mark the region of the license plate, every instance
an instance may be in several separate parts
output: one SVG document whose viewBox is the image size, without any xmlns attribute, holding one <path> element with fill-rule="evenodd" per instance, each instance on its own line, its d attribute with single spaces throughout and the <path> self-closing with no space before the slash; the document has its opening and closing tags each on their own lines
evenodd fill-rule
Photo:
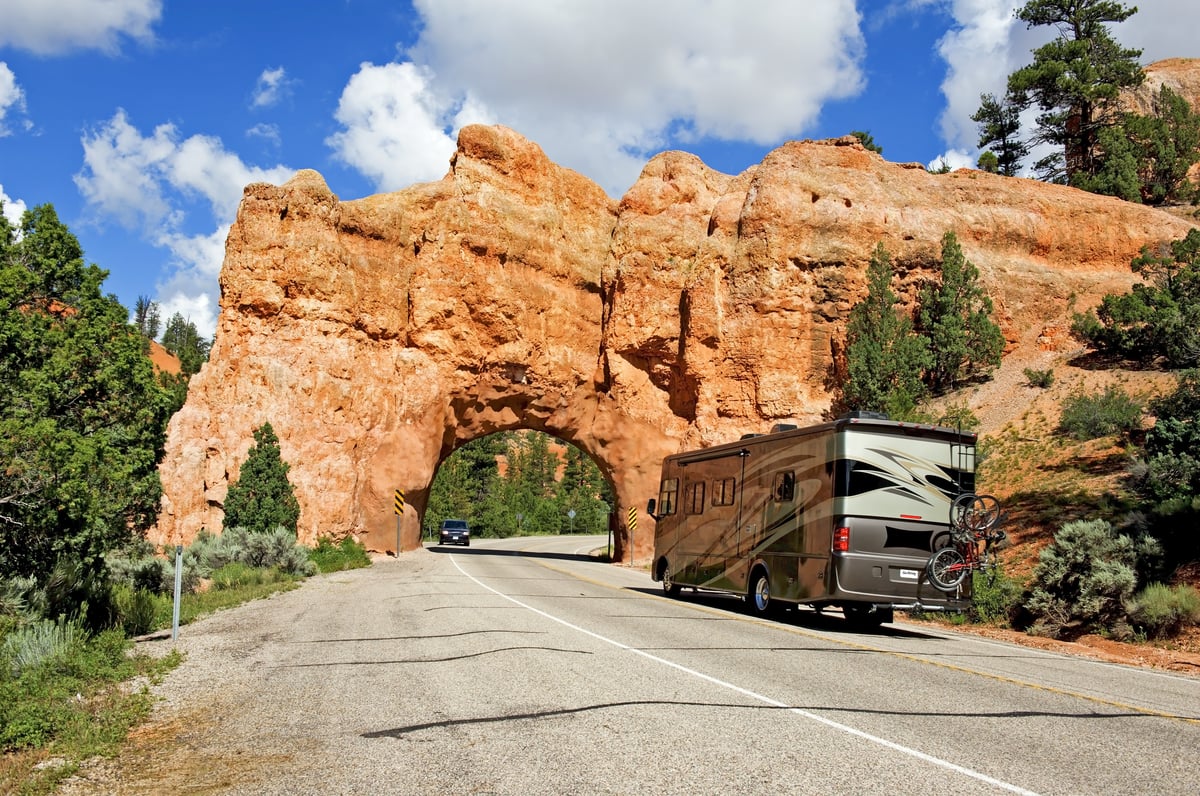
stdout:
<svg viewBox="0 0 1200 796">
<path fill-rule="evenodd" d="M 899 576 L 901 579 L 912 580 L 917 580 L 919 576 L 918 570 L 906 569 L 899 569 Z"/>
</svg>

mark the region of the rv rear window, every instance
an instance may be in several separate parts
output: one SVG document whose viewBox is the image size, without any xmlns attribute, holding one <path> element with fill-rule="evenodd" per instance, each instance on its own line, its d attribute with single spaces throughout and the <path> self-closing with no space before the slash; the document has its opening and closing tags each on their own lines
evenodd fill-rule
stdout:
<svg viewBox="0 0 1200 796">
<path fill-rule="evenodd" d="M 703 513 L 705 506 L 705 482 L 696 482 L 687 485 L 686 493 L 687 497 L 687 502 L 685 508 L 686 514 L 699 514 Z"/>
<path fill-rule="evenodd" d="M 658 510 L 659 516 L 667 516 L 675 513 L 676 509 L 678 489 L 678 479 L 664 479 L 661 484 L 658 505 Z"/>
<path fill-rule="evenodd" d="M 733 505 L 734 501 L 735 487 L 735 479 L 731 478 L 714 480 L 713 484 L 712 503 L 713 507 Z"/>
</svg>

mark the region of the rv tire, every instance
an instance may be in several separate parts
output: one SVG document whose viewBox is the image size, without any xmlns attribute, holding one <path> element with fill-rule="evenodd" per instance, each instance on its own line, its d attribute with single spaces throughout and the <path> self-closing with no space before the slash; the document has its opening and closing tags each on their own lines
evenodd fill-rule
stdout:
<svg viewBox="0 0 1200 796">
<path fill-rule="evenodd" d="M 776 612 L 777 604 L 771 594 L 769 577 L 765 571 L 760 569 L 755 571 L 750 580 L 750 586 L 747 597 L 747 603 L 750 613 L 759 617 L 768 617 Z"/>
<path fill-rule="evenodd" d="M 673 581 L 671 570 L 669 563 L 664 561 L 661 566 L 660 570 L 662 589 L 665 596 L 672 597 L 677 597 L 681 590 L 681 586 Z"/>
</svg>

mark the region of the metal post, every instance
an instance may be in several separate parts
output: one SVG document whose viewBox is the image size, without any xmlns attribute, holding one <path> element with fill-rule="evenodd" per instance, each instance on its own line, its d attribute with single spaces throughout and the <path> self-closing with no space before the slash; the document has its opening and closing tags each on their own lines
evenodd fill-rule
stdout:
<svg viewBox="0 0 1200 796">
<path fill-rule="evenodd" d="M 183 546 L 180 544 L 176 546 L 175 571 L 173 611 L 172 632 L 172 642 L 176 641 L 178 637 L 180 614 L 181 593 L 182 579 L 182 562 Z"/>
<path fill-rule="evenodd" d="M 396 557 L 399 558 L 401 547 L 401 515 L 397 514 L 396 517 Z"/>
</svg>

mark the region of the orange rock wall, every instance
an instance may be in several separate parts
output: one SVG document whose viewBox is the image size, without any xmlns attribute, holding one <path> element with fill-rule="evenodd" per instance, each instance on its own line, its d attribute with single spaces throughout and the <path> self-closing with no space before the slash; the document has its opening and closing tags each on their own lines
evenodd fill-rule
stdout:
<svg viewBox="0 0 1200 796">
<path fill-rule="evenodd" d="M 880 241 L 892 252 L 906 300 L 937 258 L 942 234 L 953 229 L 993 297 L 1010 346 L 1039 346 L 1039 333 L 1105 293 L 1132 284 L 1129 262 L 1141 248 L 1184 236 L 1190 223 L 1158 211 L 1058 186 L 966 170 L 944 175 L 885 161 L 851 139 L 787 143 L 740 176 L 720 174 L 686 153 L 668 152 L 651 159 L 636 184 L 616 203 L 582 175 L 551 163 L 537 146 L 504 127 L 465 127 L 445 179 L 390 194 L 339 202 L 316 172 L 303 171 L 284 186 L 249 185 L 227 243 L 219 324 L 208 364 L 193 379 L 186 405 L 171 421 L 162 474 L 164 497 L 155 542 L 187 542 L 202 528 L 220 529 L 223 499 L 262 421 L 273 423 L 301 505 L 300 539 L 353 534 L 378 551 L 396 549 L 392 490 L 404 489 L 410 506 L 401 527 L 403 549 L 419 545 L 419 521 L 437 465 L 459 445 L 477 436 L 518 427 L 546 431 L 590 453 L 613 484 L 621 507 L 615 522 L 619 556 L 649 557 L 653 524 L 643 513 L 631 542 L 624 514 L 655 495 L 662 455 L 763 430 L 776 421 L 818 421 L 831 405 L 826 380 L 850 307 L 865 294 L 864 272 L 871 251 Z"/>
</svg>

